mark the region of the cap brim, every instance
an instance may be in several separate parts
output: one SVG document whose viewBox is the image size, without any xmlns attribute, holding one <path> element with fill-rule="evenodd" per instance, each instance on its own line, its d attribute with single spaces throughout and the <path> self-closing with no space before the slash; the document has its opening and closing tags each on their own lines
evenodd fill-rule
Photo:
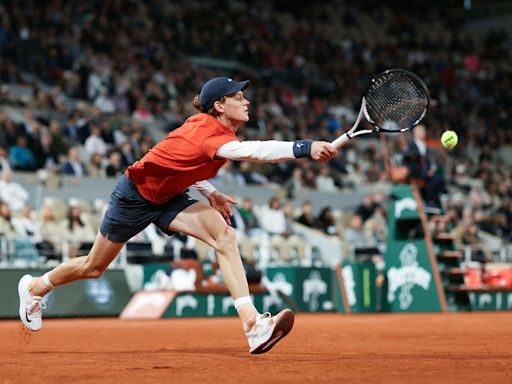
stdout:
<svg viewBox="0 0 512 384">
<path fill-rule="evenodd" d="M 227 94 L 227 95 L 234 94 L 240 91 L 242 91 L 249 87 L 250 83 L 250 81 L 249 80 L 245 80 L 234 84 L 230 88 Z"/>
</svg>

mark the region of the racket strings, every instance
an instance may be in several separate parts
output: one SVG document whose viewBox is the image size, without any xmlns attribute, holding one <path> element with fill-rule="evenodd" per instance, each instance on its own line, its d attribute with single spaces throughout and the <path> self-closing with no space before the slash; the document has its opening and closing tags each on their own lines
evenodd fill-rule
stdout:
<svg viewBox="0 0 512 384">
<path fill-rule="evenodd" d="M 405 73 L 399 72 L 392 72 L 379 77 L 371 84 L 366 97 L 366 108 L 369 117 L 377 126 L 386 130 L 395 131 L 401 131 L 406 130 L 417 124 L 424 117 L 428 103 L 428 94 L 423 84 L 416 79 Z"/>
</svg>

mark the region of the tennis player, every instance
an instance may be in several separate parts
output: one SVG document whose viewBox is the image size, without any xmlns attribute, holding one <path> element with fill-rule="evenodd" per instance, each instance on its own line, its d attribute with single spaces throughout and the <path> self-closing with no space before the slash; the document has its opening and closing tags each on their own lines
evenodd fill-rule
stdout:
<svg viewBox="0 0 512 384">
<path fill-rule="evenodd" d="M 19 313 L 23 325 L 34 332 L 42 328 L 42 298 L 53 288 L 76 280 L 100 277 L 128 240 L 152 222 L 169 235 L 179 231 L 205 242 L 215 249 L 223 278 L 232 297 L 248 341 L 251 353 L 265 353 L 292 329 L 294 317 L 292 311 L 284 310 L 274 316 L 258 313 L 251 300 L 248 285 L 238 249 L 235 231 L 230 225 L 231 205 L 237 203 L 234 199 L 219 192 L 206 180 L 213 177 L 227 160 L 245 160 L 257 162 L 281 162 L 297 158 L 308 157 L 320 161 L 329 161 L 337 152 L 328 142 L 303 140 L 293 142 L 277 141 L 239 141 L 236 135 L 237 130 L 249 120 L 249 102 L 242 93 L 249 85 L 249 81 L 237 82 L 227 77 L 216 77 L 207 81 L 193 101 L 193 105 L 200 113 L 193 115 L 154 147 L 140 160 L 131 165 L 119 180 L 110 197 L 109 206 L 105 214 L 95 241 L 88 255 L 68 260 L 40 277 L 26 275 L 21 278 L 18 287 L 20 302 Z M 209 205 L 191 198 L 187 193 L 189 187 L 194 188 L 209 200 Z"/>
</svg>

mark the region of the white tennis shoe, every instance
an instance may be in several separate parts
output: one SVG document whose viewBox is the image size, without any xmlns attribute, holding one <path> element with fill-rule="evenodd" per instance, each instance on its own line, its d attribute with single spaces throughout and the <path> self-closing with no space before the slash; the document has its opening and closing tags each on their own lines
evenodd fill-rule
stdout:
<svg viewBox="0 0 512 384">
<path fill-rule="evenodd" d="M 258 314 L 256 320 L 251 329 L 245 332 L 250 349 L 250 354 L 259 354 L 267 352 L 281 339 L 287 335 L 293 327 L 294 319 L 294 315 L 292 311 L 286 308 L 273 317 L 270 313 Z"/>
<path fill-rule="evenodd" d="M 37 331 L 41 329 L 42 325 L 42 311 L 45 307 L 45 305 L 42 301 L 42 297 L 38 296 L 32 296 L 29 292 L 28 286 L 34 277 L 26 273 L 20 280 L 18 285 L 19 301 L 20 299 L 19 311 L 20 319 L 25 327 L 33 331 Z"/>
</svg>

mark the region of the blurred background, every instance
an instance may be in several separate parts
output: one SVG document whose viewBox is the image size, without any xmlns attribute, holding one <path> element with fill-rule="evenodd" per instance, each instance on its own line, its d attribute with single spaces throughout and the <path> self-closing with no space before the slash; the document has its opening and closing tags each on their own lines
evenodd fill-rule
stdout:
<svg viewBox="0 0 512 384">
<path fill-rule="evenodd" d="M 250 101 L 250 122 L 238 132 L 241 140 L 332 140 L 353 124 L 369 79 L 387 68 L 405 68 L 418 74 L 429 87 L 432 102 L 424 124 L 403 135 L 367 135 L 352 141 L 329 164 L 317 163 L 304 159 L 278 164 L 229 162 L 210 183 L 240 200 L 231 222 L 237 231 L 248 278 L 255 285 L 268 278 L 267 268 L 335 268 L 341 265 L 370 265 L 376 291 L 386 292 L 391 264 L 402 251 L 390 252 L 394 239 L 426 242 L 425 258 L 430 244 L 436 263 L 428 262 L 434 278 L 439 275 L 449 302 L 459 301 L 461 292 L 494 292 L 512 289 L 511 173 L 512 155 L 512 3 L 508 1 L 387 1 L 311 1 L 304 5 L 289 1 L 55 1 L 1 1 L 0 10 L 0 269 L 32 268 L 46 270 L 69 258 L 88 253 L 114 185 L 127 166 L 144 155 L 152 146 L 196 112 L 190 103 L 208 77 L 224 75 L 252 81 L 246 95 Z M 212 249 L 182 234 L 169 239 L 152 225 L 129 242 L 111 268 L 127 272 L 130 290 L 170 288 L 172 270 L 195 269 L 194 288 L 222 284 Z M 396 194 L 411 185 L 419 189 L 421 204 L 414 222 L 397 223 Z M 460 142 L 451 152 L 440 146 L 440 135 L 448 129 L 456 131 Z M 372 310 L 383 309 L 383 294 Z M 424 225 L 420 233 L 411 231 L 420 222 Z"/>
</svg>

